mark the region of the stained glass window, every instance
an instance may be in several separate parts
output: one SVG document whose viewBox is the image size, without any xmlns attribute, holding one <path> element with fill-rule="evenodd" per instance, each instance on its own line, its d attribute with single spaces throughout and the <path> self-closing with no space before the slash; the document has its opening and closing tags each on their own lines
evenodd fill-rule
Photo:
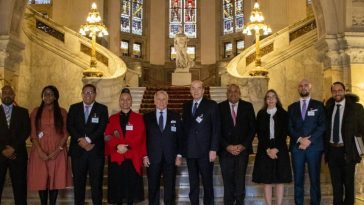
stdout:
<svg viewBox="0 0 364 205">
<path fill-rule="evenodd" d="M 244 4 L 243 0 L 222 0 L 223 2 L 223 22 L 224 34 L 230 34 L 228 33 L 238 32 L 243 30 L 244 22 Z"/>
<path fill-rule="evenodd" d="M 120 17 L 121 31 L 124 32 L 130 33 L 130 32 L 137 35 L 142 35 L 143 25 L 143 0 L 121 0 L 121 8 Z"/>
<path fill-rule="evenodd" d="M 169 14 L 169 37 L 173 39 L 175 35 L 178 31 L 178 26 L 182 26 L 185 34 L 190 38 L 196 38 L 197 34 L 197 0 L 169 0 L 169 9 L 170 7 Z"/>
</svg>

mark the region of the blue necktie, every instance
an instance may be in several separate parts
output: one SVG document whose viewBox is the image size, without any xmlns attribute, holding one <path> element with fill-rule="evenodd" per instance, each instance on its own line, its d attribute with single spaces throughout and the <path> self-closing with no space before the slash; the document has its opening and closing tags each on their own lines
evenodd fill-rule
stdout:
<svg viewBox="0 0 364 205">
<path fill-rule="evenodd" d="M 91 106 L 87 105 L 86 104 L 84 113 L 85 123 L 87 123 L 90 112 L 90 107 Z"/>
<path fill-rule="evenodd" d="M 335 144 L 339 143 L 339 139 L 340 131 L 339 132 L 340 124 L 340 108 L 341 104 L 337 104 L 336 106 L 337 106 L 336 112 L 334 117 L 333 132 L 333 141 Z"/>
<path fill-rule="evenodd" d="M 199 103 L 195 102 L 193 107 L 192 110 L 192 115 L 195 116 L 198 104 Z"/>
<path fill-rule="evenodd" d="M 160 131 L 163 132 L 164 128 L 163 123 L 164 125 L 163 116 L 163 112 L 160 112 L 159 121 L 158 123 Z"/>
</svg>

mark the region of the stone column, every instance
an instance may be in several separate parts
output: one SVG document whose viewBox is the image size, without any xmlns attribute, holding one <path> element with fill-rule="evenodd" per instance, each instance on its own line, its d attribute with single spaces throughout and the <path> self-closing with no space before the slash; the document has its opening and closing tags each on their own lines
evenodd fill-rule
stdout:
<svg viewBox="0 0 364 205">
<path fill-rule="evenodd" d="M 13 85 L 11 86 L 16 86 L 17 84 L 17 79 L 19 75 L 19 64 L 22 60 L 22 57 L 21 52 L 25 47 L 26 46 L 22 43 L 15 37 L 10 36 L 6 35 L 1 35 L 0 38 L 0 85 L 1 87 L 6 84 Z"/>
<path fill-rule="evenodd" d="M 106 0 L 105 3 L 105 20 L 109 34 L 108 38 L 109 40 L 109 48 L 115 55 L 120 56 L 120 1 L 110 0 Z"/>
<path fill-rule="evenodd" d="M 335 34 L 333 35 L 326 35 L 324 39 L 320 40 L 316 45 L 316 49 L 319 51 L 321 59 L 324 65 L 323 88 L 323 95 L 324 99 L 328 99 L 331 95 L 330 86 L 333 82 L 340 81 L 345 82 L 343 83 L 348 84 L 348 78 L 343 76 L 348 76 L 348 69 L 346 64 L 347 60 L 346 59 L 346 55 L 343 49 L 345 47 L 345 43 L 343 40 L 341 35 L 339 36 Z"/>
</svg>

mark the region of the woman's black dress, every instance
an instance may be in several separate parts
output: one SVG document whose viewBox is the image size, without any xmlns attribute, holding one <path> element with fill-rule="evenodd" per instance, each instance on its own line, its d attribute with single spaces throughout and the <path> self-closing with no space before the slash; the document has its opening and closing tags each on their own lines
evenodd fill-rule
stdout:
<svg viewBox="0 0 364 205">
<path fill-rule="evenodd" d="M 274 123 L 274 139 L 270 139 L 270 114 L 268 114 L 266 109 L 259 111 L 257 117 L 257 134 L 259 142 L 258 144 L 258 148 L 255 160 L 253 174 L 253 182 L 267 184 L 288 183 L 292 181 L 292 176 L 290 159 L 286 140 L 287 136 L 288 118 L 287 112 L 282 108 L 277 108 L 277 110 L 273 117 Z M 272 159 L 267 155 L 266 150 L 269 148 L 276 148 L 280 151 L 277 154 L 278 159 Z"/>
</svg>

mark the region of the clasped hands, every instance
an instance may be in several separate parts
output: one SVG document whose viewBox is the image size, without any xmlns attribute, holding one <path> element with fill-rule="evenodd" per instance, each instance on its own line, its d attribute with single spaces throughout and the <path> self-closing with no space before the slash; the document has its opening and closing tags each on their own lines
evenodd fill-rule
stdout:
<svg viewBox="0 0 364 205">
<path fill-rule="evenodd" d="M 240 154 L 240 153 L 246 149 L 243 145 L 239 144 L 237 145 L 228 145 L 226 148 L 227 151 L 233 155 L 235 155 L 235 156 Z"/>
<path fill-rule="evenodd" d="M 277 154 L 279 151 L 277 148 L 268 148 L 266 151 L 267 155 L 272 159 L 278 159 Z"/>
<path fill-rule="evenodd" d="M 78 140 L 78 145 L 87 151 L 89 151 L 93 149 L 95 145 L 88 142 L 85 137 L 80 137 Z"/>
<path fill-rule="evenodd" d="M 306 136 L 302 136 L 302 138 L 301 136 L 298 142 L 300 143 L 299 148 L 300 149 L 305 150 L 310 146 L 311 142 L 309 139 L 311 137 Z"/>
<path fill-rule="evenodd" d="M 43 151 L 43 150 L 39 148 L 38 150 L 38 154 L 41 159 L 45 161 L 50 160 L 51 160 L 55 159 L 62 150 L 62 148 L 61 150 L 62 146 L 58 146 L 60 147 L 57 147 L 57 149 L 55 149 L 52 153 L 48 154 Z"/>
<path fill-rule="evenodd" d="M 2 154 L 7 158 L 12 160 L 16 159 L 16 155 L 15 150 L 14 148 L 8 145 L 7 146 L 6 144 L 5 149 L 3 149 Z"/>
</svg>

